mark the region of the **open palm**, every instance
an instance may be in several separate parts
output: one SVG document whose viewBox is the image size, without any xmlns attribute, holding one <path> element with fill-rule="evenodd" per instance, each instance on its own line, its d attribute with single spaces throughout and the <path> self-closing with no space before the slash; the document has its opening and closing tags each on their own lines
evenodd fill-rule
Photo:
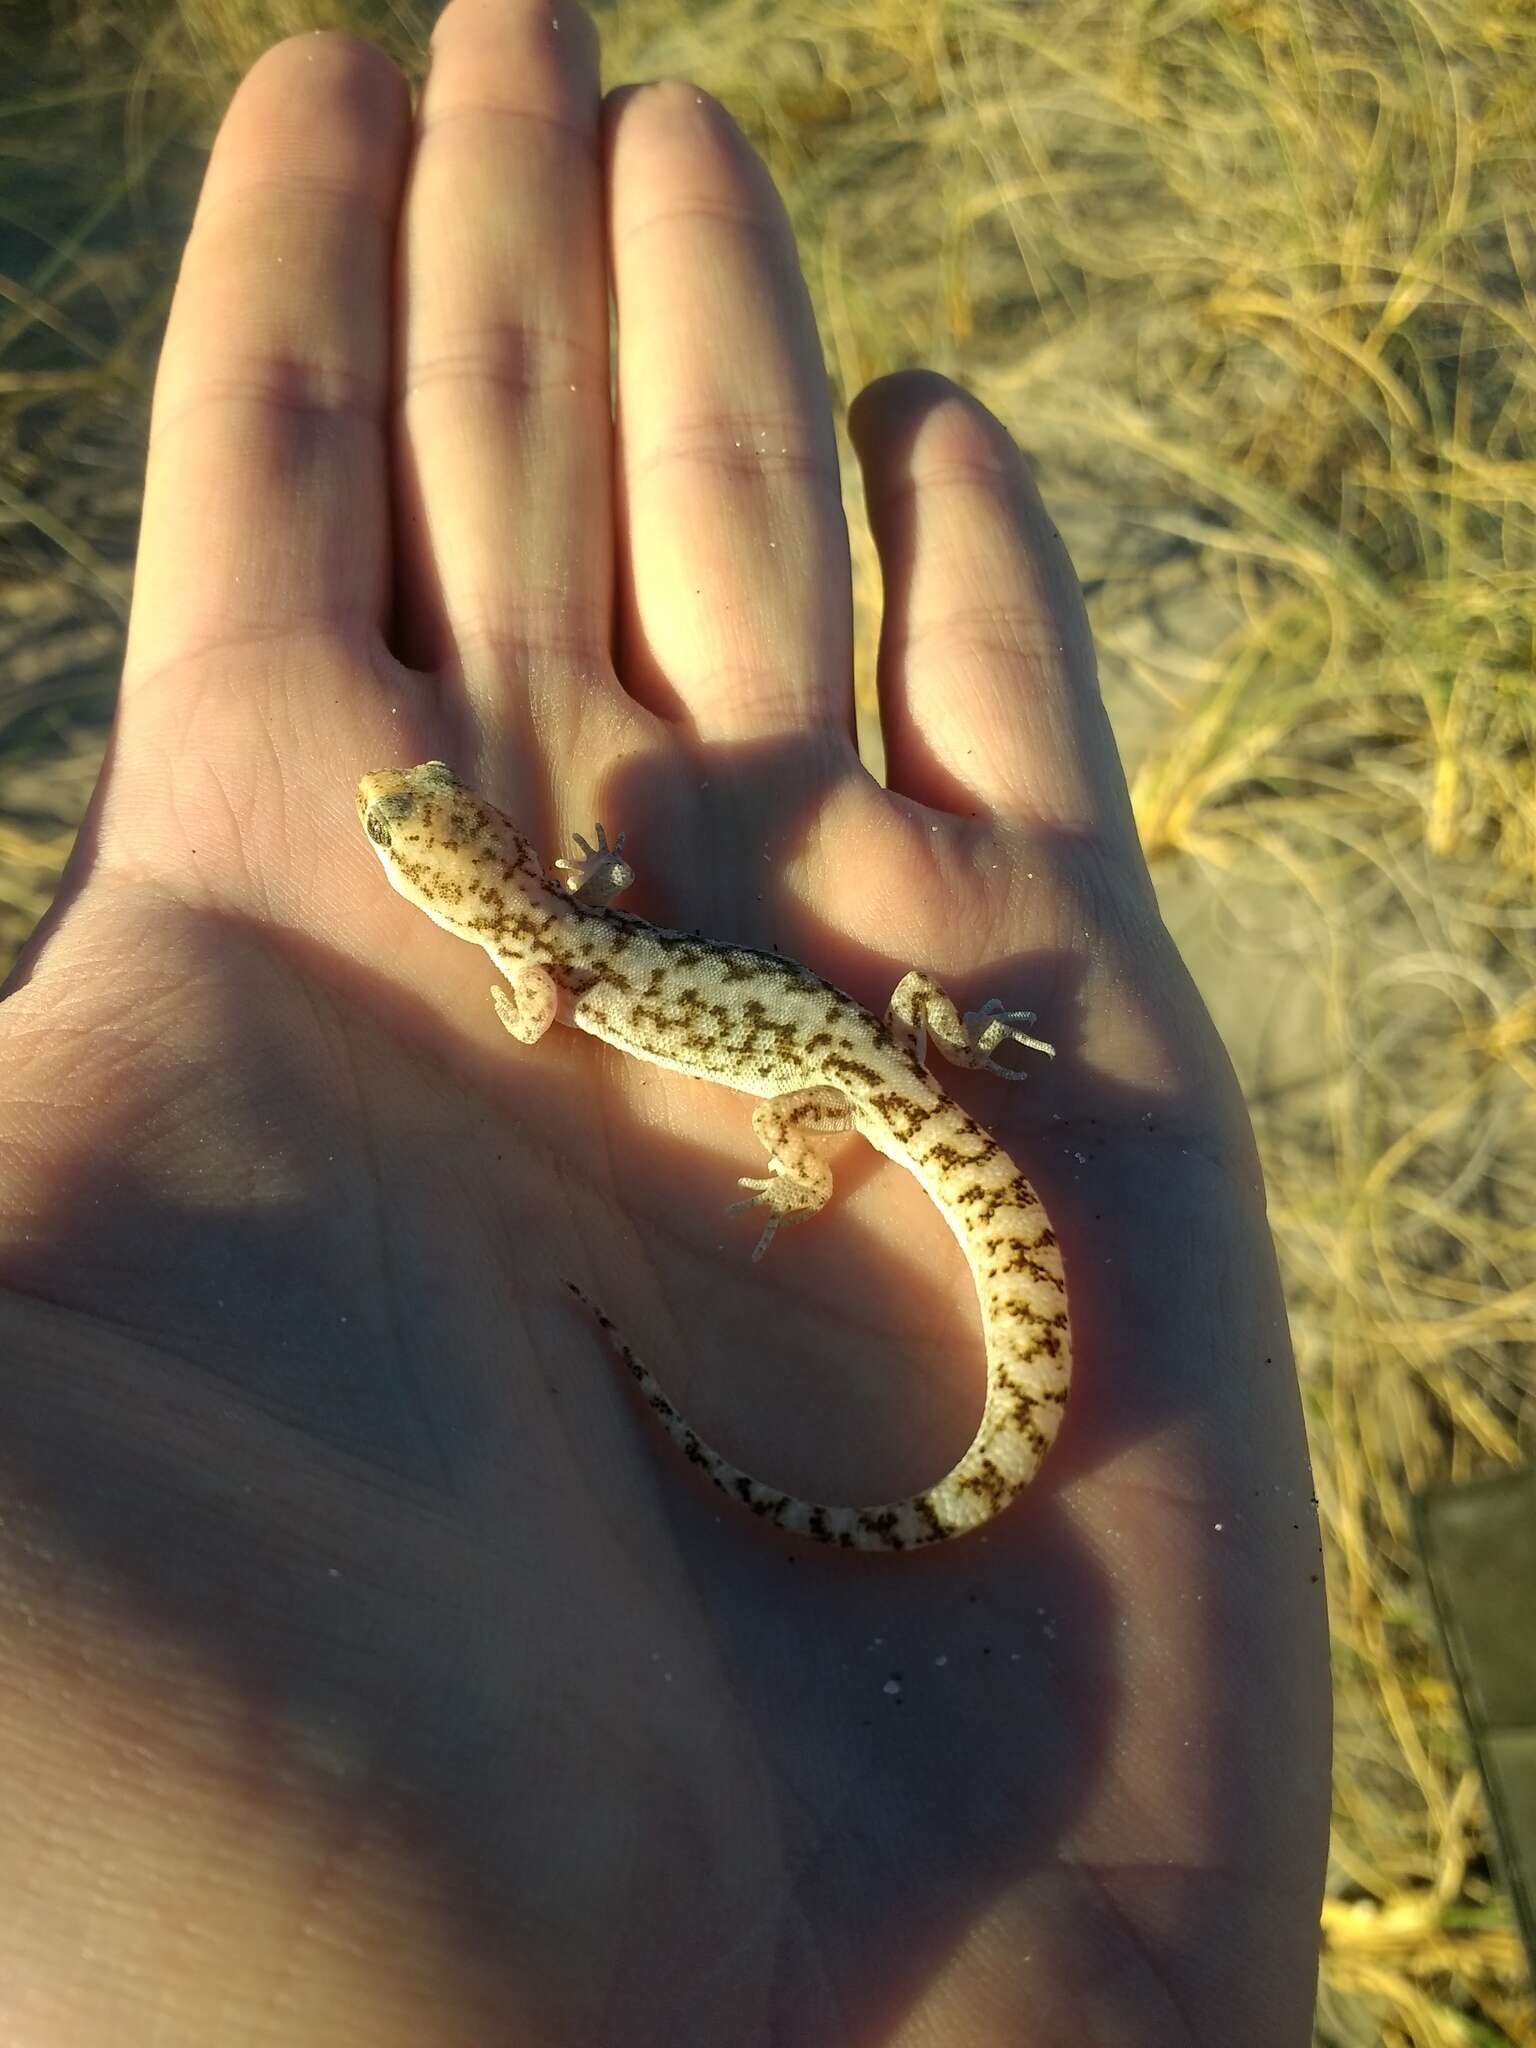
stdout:
<svg viewBox="0 0 1536 2048">
<path fill-rule="evenodd" d="M 9 2031 L 57 2041 L 482 2044 L 1300 2043 L 1306 2031 L 1326 1781 L 1325 1675 L 1308 1470 L 1252 1142 L 1222 1053 L 1158 921 L 1100 704 L 1073 575 L 1006 434 L 940 379 L 906 376 L 866 392 L 853 418 L 888 589 L 881 685 L 891 789 L 867 777 L 851 744 L 848 562 L 823 374 L 787 228 L 764 173 L 716 106 L 682 85 L 599 99 L 592 32 L 575 8 L 454 0 L 419 110 L 381 57 L 333 37 L 280 45 L 246 80 L 220 135 L 179 289 L 158 387 L 130 652 L 114 745 L 65 890 L 0 1009 L 0 1576 L 6 1753 L 29 1759 L 0 1837 Z M 752 1267 L 753 1221 L 722 1213 L 758 1160 L 746 1103 L 561 1032 L 521 1049 L 497 1025 L 484 962 L 390 894 L 351 808 L 359 773 L 444 757 L 554 855 L 597 820 L 626 832 L 641 913 L 798 956 L 877 1009 L 908 966 L 1036 1010 L 1059 1055 L 1021 1084 L 945 1075 L 1036 1181 L 1060 1233 L 1071 1291 L 1077 1378 L 1061 1439 L 1034 1488 L 983 1534 L 906 1558 L 843 1557 L 768 1532 L 699 1483 L 656 1430 L 562 1280 L 600 1299 L 700 1429 L 755 1472 L 817 1498 L 876 1501 L 932 1481 L 967 1443 L 981 1399 L 977 1309 L 954 1244 L 913 1183 L 852 1140 L 831 1141 L 835 1203 Z M 618 404 L 609 408 L 608 288 L 618 310 Z"/>
</svg>

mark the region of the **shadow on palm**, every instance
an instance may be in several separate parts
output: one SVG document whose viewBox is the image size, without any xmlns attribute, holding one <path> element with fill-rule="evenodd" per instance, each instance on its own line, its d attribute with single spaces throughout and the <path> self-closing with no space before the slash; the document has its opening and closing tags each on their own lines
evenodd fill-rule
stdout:
<svg viewBox="0 0 1536 2048">
<path fill-rule="evenodd" d="M 1073 1075 L 1079 960 L 1012 953 L 977 980 L 1040 1004 L 1061 1049 L 1056 1067 L 1020 1089 L 968 1075 L 957 1083 L 1038 1180 L 1066 1244 L 1080 1366 L 1077 1405 L 1039 1483 L 988 1532 L 916 1557 L 853 1560 L 765 1532 L 685 1469 L 559 1282 L 575 1269 L 709 1435 L 765 1476 L 835 1497 L 878 1498 L 933 1478 L 969 1439 L 981 1393 L 977 1306 L 955 1246 L 916 1188 L 853 1140 L 839 1142 L 835 1204 L 752 1267 L 750 1222 L 719 1213 L 755 1160 L 742 1099 L 648 1070 L 566 1032 L 525 1051 L 495 1025 L 484 959 L 385 897 L 398 929 L 397 974 L 345 963 L 327 947 L 228 915 L 204 925 L 205 1066 L 179 1090 L 212 1099 L 232 1184 L 221 1202 L 198 1175 L 124 1174 L 102 1225 L 94 1155 L 61 1179 L 43 1245 L 93 1248 L 74 1305 L 109 1322 L 133 1361 L 124 1377 L 33 1386 L 4 1434 L 14 1487 L 127 1602 L 173 1663 L 193 1655 L 216 1687 L 275 1719 L 302 1797 L 347 1814 L 385 1782 L 399 1855 L 433 1855 L 459 1940 L 481 1933 L 531 2006 L 570 2011 L 548 1948 L 506 1957 L 506 1910 L 529 1894 L 602 1914 L 590 1830 L 670 1841 L 703 1958 L 761 1940 L 775 1914 L 817 1924 L 863 2009 L 898 2015 L 997 1891 L 1044 1865 L 1113 1747 L 1121 1702 L 1107 1646 L 1115 1626 L 1136 1626 L 1134 1585 L 1112 1596 L 1074 1529 L 1072 1485 L 1180 1407 L 1177 1369 L 1108 1404 L 1136 1295 L 1094 1294 L 1098 1222 L 1074 1185 L 1072 1144 L 1127 1160 L 1141 1105 Z M 722 935 L 785 946 L 876 1003 L 906 965 L 786 906 L 773 866 Z M 868 847 L 841 856 L 784 809 L 785 763 L 766 749 L 712 773 L 703 808 L 783 821 L 774 843 L 836 865 L 829 901 Z M 691 929 L 730 881 L 669 834 L 641 897 L 647 910 Z M 615 828 L 676 817 L 675 769 L 630 774 L 599 794 Z M 674 1897 L 651 1901 L 658 1955 L 678 1956 Z M 1099 1100 L 1097 1132 L 1057 1119 L 1088 1090 Z M 877 847 L 893 897 L 921 898 L 933 874 L 909 883 Z M 134 1156 L 128 1128 L 98 1131 L 95 1147 Z M 139 1104 L 140 1130 L 170 1105 Z"/>
</svg>

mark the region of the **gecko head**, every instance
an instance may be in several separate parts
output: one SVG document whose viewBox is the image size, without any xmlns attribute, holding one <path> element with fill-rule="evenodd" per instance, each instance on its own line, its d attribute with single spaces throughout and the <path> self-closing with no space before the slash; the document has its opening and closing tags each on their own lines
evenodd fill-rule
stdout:
<svg viewBox="0 0 1536 2048">
<path fill-rule="evenodd" d="M 493 836 L 495 815 L 443 762 L 422 762 L 419 768 L 383 768 L 362 777 L 356 788 L 356 812 L 392 885 L 404 897 L 453 930 L 460 924 L 456 914 L 465 898 L 465 872 L 480 846 Z"/>
<path fill-rule="evenodd" d="M 493 895 L 509 866 L 519 866 L 532 855 L 506 819 L 461 782 L 444 763 L 433 761 L 405 770 L 385 769 L 362 776 L 355 798 L 359 818 L 394 888 L 448 929 L 480 937 L 495 909 Z"/>
<path fill-rule="evenodd" d="M 465 788 L 444 763 L 433 761 L 408 770 L 383 770 L 364 775 L 359 782 L 355 802 L 365 830 L 382 855 L 390 850 L 396 829 L 404 825 L 430 823 L 451 806 L 453 796 Z"/>
</svg>

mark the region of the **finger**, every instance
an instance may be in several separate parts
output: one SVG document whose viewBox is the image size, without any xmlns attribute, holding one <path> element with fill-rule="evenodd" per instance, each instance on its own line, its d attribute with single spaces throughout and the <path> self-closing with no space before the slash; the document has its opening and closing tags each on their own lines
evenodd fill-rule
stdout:
<svg viewBox="0 0 1536 2048">
<path fill-rule="evenodd" d="M 453 0 L 436 26 L 405 210 L 400 433 L 401 569 L 412 625 L 398 651 L 426 667 L 455 660 L 484 715 L 494 723 L 506 675 L 608 664 L 611 599 L 610 437 L 607 300 L 600 219 L 597 47 L 591 25 L 578 5 L 552 0 Z"/>
<path fill-rule="evenodd" d="M 886 600 L 879 658 L 880 701 L 890 786 L 940 809 L 987 812 L 1136 844 L 1123 770 L 1099 692 L 1089 627 L 1073 567 L 1012 438 L 979 403 L 941 377 L 920 371 L 880 380 L 861 394 L 850 411 L 850 431 L 860 460 L 871 527 L 882 566 Z"/>
<path fill-rule="evenodd" d="M 231 641 L 382 625 L 388 561 L 385 436 L 389 292 L 395 215 L 408 138 L 409 100 L 403 79 L 381 54 L 342 36 L 310 35 L 277 45 L 257 63 L 235 94 L 214 146 L 177 287 L 156 383 L 132 624 L 124 680 L 125 699 L 170 664 Z"/>
<path fill-rule="evenodd" d="M 851 609 L 847 544 L 824 368 L 789 225 L 766 171 L 720 107 L 689 84 L 670 83 L 614 96 L 608 121 L 610 259 L 617 310 L 622 672 L 636 695 L 660 708 L 680 705 L 708 738 L 742 738 L 820 726 L 851 732 Z"/>
</svg>

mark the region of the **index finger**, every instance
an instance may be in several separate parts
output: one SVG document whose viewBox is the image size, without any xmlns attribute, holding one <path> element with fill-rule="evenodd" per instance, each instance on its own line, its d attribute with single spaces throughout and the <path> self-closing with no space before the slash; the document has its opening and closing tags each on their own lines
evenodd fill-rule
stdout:
<svg viewBox="0 0 1536 2048">
<path fill-rule="evenodd" d="M 1000 422 L 960 388 L 932 372 L 907 372 L 879 380 L 857 397 L 849 416 L 886 592 L 878 675 L 890 786 L 938 809 L 972 814 L 979 805 L 1001 821 L 1052 828 L 1070 837 L 1093 837 L 1139 871 L 1139 846 L 1119 754 L 1099 691 L 1091 632 L 1073 566 L 1014 441 Z"/>
</svg>

